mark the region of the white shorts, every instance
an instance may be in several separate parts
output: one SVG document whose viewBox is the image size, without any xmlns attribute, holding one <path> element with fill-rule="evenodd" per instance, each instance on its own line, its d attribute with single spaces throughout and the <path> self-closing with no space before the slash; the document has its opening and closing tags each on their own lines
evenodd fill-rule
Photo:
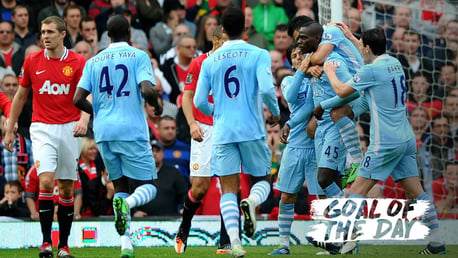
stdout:
<svg viewBox="0 0 458 258">
<path fill-rule="evenodd" d="M 78 163 L 81 147 L 81 138 L 73 136 L 73 129 L 76 123 L 75 121 L 64 124 L 47 124 L 39 122 L 35 122 L 31 124 L 30 131 L 32 146 L 32 151 L 38 175 L 44 172 L 55 172 L 55 179 L 60 179 L 77 180 Z"/>
<path fill-rule="evenodd" d="M 212 142 L 212 138 L 213 126 L 196 121 L 198 125 L 202 128 L 204 136 L 202 142 L 197 142 L 191 138 L 190 166 L 190 176 L 205 177 L 209 177 L 213 176 L 212 163 L 211 158 L 212 146 L 213 146 Z"/>
</svg>

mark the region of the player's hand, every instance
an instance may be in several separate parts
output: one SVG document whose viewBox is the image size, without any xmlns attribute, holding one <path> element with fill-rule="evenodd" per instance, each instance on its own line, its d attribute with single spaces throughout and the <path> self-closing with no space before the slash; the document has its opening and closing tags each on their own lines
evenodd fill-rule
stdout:
<svg viewBox="0 0 458 258">
<path fill-rule="evenodd" d="M 309 69 L 310 65 L 311 55 L 314 53 L 312 52 L 303 59 L 299 67 L 299 70 L 305 73 Z"/>
<path fill-rule="evenodd" d="M 204 136 L 202 128 L 195 122 L 190 125 L 190 132 L 192 139 L 198 142 L 202 142 Z"/>
<path fill-rule="evenodd" d="M 38 212 L 34 212 L 33 214 L 32 212 L 30 216 L 31 220 L 35 221 L 39 221 L 39 217 L 40 219 L 39 214 Z"/>
<path fill-rule="evenodd" d="M 321 75 L 323 71 L 323 67 L 318 65 L 314 65 L 314 66 L 309 67 L 306 72 L 306 74 L 310 75 L 314 77 L 319 78 Z"/>
<path fill-rule="evenodd" d="M 81 220 L 81 215 L 76 213 L 74 213 L 74 215 L 73 219 L 76 220 Z"/>
<path fill-rule="evenodd" d="M 284 144 L 288 144 L 289 143 L 287 139 L 288 139 L 290 132 L 290 128 L 288 124 L 286 122 L 285 124 L 281 130 L 280 138 L 280 142 Z"/>
<path fill-rule="evenodd" d="M 333 24 L 336 25 L 343 33 L 346 38 L 351 39 L 354 37 L 352 32 L 350 28 L 344 23 L 340 22 L 335 23 Z"/>
<path fill-rule="evenodd" d="M 337 64 L 332 61 L 327 61 L 324 65 L 324 71 L 327 75 L 328 74 L 336 73 L 337 68 Z"/>
<path fill-rule="evenodd" d="M 3 139 L 5 147 L 8 151 L 13 152 L 14 148 L 14 143 L 16 136 L 15 138 L 15 133 L 11 132 L 6 132 L 6 133 Z"/>
<path fill-rule="evenodd" d="M 77 121 L 73 130 L 73 133 L 74 137 L 82 137 L 86 135 L 87 131 L 87 129 L 88 121 L 84 121 L 81 119 Z"/>
<path fill-rule="evenodd" d="M 324 112 L 324 110 L 319 103 L 318 106 L 314 108 L 313 113 L 316 119 L 319 120 L 323 120 L 322 116 Z"/>
</svg>

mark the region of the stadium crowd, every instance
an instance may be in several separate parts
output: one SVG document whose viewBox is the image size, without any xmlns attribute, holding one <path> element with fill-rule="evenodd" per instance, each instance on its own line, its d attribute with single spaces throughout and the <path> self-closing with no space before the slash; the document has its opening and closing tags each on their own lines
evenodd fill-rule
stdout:
<svg viewBox="0 0 458 258">
<path fill-rule="evenodd" d="M 212 49 L 212 34 L 220 22 L 221 15 L 227 7 L 245 5 L 245 19 L 246 41 L 269 51 L 281 116 L 281 124 L 274 126 L 266 125 L 268 143 L 272 156 L 272 174 L 274 179 L 279 169 L 285 144 L 280 141 L 280 129 L 289 118 L 289 109 L 280 87 L 284 77 L 295 73 L 288 50 L 295 41 L 288 34 L 288 22 L 296 16 L 305 15 L 315 20 L 319 17 L 317 1 L 307 0 L 118 0 L 71 1 L 67 0 L 39 1 L 1 0 L 0 5 L 0 79 L 1 83 L 0 106 L 3 112 L 1 126 L 9 115 L 9 104 L 18 88 L 18 79 L 25 57 L 43 48 L 39 33 L 41 21 L 51 15 L 61 16 L 67 22 L 67 36 L 64 42 L 66 47 L 74 50 L 88 59 L 108 46 L 109 40 L 106 30 L 107 19 L 114 14 L 123 14 L 131 24 L 130 44 L 148 53 L 155 72 L 156 84 L 164 110 L 161 116 L 154 115 L 154 108 L 145 102 L 145 112 L 159 177 L 158 192 L 154 202 L 138 208 L 132 213 L 134 217 L 155 216 L 180 216 L 190 183 L 190 130 L 182 109 L 182 99 L 189 66 L 193 58 Z M 378 27 L 384 30 L 388 39 L 387 50 L 401 62 L 406 76 L 408 117 L 416 137 L 420 177 L 426 193 L 434 199 L 439 218 L 458 218 L 458 90 L 457 86 L 458 38 L 457 1 L 437 0 L 403 0 L 404 4 L 395 6 L 359 0 L 344 0 L 344 21 L 356 36 L 367 29 Z M 2 141 L 0 148 L 0 215 L 38 220 L 37 206 L 38 180 L 34 167 L 29 130 L 32 111 L 30 95 L 19 119 L 14 152 L 7 151 Z M 113 215 L 112 201 L 114 193 L 113 185 L 107 178 L 107 171 L 101 159 L 90 129 L 83 142 L 79 163 L 79 176 L 75 188 L 75 218 Z M 196 214 L 219 215 L 219 203 L 214 198 L 220 196 L 218 179 L 213 177 L 209 192 Z M 390 178 L 385 182 L 379 182 L 370 192 L 370 197 L 405 198 L 402 188 Z M 317 197 L 308 194 L 305 183 L 295 206 L 297 218 L 308 219 L 308 204 Z M 278 191 L 273 191 L 268 200 L 256 212 L 268 214 L 270 219 L 277 219 L 280 196 Z M 356 120 L 363 150 L 369 143 L 369 117 L 366 112 Z M 241 198 L 248 197 L 249 185 L 247 177 L 242 175 Z M 265 116 L 270 117 L 266 108 Z"/>
</svg>

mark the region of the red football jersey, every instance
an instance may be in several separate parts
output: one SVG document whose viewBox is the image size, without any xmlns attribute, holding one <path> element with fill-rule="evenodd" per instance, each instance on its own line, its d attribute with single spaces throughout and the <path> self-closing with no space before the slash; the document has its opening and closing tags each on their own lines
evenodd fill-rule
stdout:
<svg viewBox="0 0 458 258">
<path fill-rule="evenodd" d="M 72 51 L 65 49 L 64 55 L 60 58 L 50 58 L 46 50 L 39 51 L 28 56 L 25 60 L 19 79 L 19 84 L 23 87 L 32 87 L 33 93 L 33 109 L 32 122 L 41 122 L 49 124 L 62 124 L 79 120 L 81 111 L 73 105 L 73 97 L 84 67 L 86 61 L 84 57 Z"/>
<path fill-rule="evenodd" d="M 209 55 L 209 53 L 205 53 L 201 55 L 192 60 L 192 61 L 189 68 L 187 78 L 186 76 L 185 86 L 184 90 L 190 90 L 195 92 L 196 91 L 197 83 L 201 69 L 201 66 L 203 62 Z M 213 116 L 208 116 L 204 114 L 199 110 L 195 107 L 194 103 L 193 106 L 193 113 L 195 120 L 196 120 L 202 123 L 210 125 L 213 125 Z M 213 104 L 213 99 L 211 94 L 209 97 L 209 102 Z"/>
</svg>

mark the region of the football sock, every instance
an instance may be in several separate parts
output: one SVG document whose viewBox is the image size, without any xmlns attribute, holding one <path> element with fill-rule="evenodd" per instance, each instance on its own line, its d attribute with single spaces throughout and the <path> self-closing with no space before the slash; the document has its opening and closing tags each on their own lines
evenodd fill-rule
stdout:
<svg viewBox="0 0 458 258">
<path fill-rule="evenodd" d="M 221 212 L 224 222 L 225 227 L 231 243 L 233 245 L 240 242 L 239 235 L 239 221 L 240 213 L 239 208 L 237 202 L 237 196 L 232 193 L 227 193 L 222 195 L 220 202 L 220 208 Z"/>
<path fill-rule="evenodd" d="M 428 203 L 428 207 L 426 211 L 425 210 L 425 215 L 423 221 L 428 227 L 430 230 L 430 244 L 433 246 L 440 246 L 444 244 L 444 243 L 441 239 L 441 235 L 440 233 L 438 220 L 437 216 L 437 212 L 434 205 L 427 194 L 424 191 L 421 195 L 416 198 L 416 200 L 420 200 L 427 201 Z"/>
<path fill-rule="evenodd" d="M 183 222 L 182 220 L 183 225 L 191 226 L 191 221 L 196 211 L 200 206 L 201 205 L 201 201 L 194 198 L 192 194 L 191 188 L 188 192 L 187 196 L 184 203 L 183 214 Z"/>
<path fill-rule="evenodd" d="M 143 184 L 135 189 L 135 190 L 130 196 L 126 197 L 124 197 L 128 205 L 131 209 L 135 207 L 141 206 L 149 202 L 155 198 L 156 197 L 157 189 L 154 185 L 150 184 Z"/>
<path fill-rule="evenodd" d="M 255 207 L 259 205 L 264 202 L 267 198 L 270 192 L 270 184 L 265 180 L 263 180 L 258 182 L 253 185 L 250 191 L 250 194 L 248 198 L 252 201 L 255 206 Z"/>
<path fill-rule="evenodd" d="M 53 191 L 51 191 L 39 190 L 39 198 L 38 196 L 39 204 L 39 208 L 40 224 L 43 237 L 43 242 L 53 243 L 52 242 L 51 232 L 52 228 L 52 224 L 54 212 L 53 195 Z"/>
<path fill-rule="evenodd" d="M 68 245 L 68 238 L 70 233 L 73 220 L 74 210 L 74 196 L 66 197 L 59 195 L 58 210 L 57 214 L 59 227 L 59 242 L 58 249 Z"/>
<path fill-rule="evenodd" d="M 358 132 L 356 128 L 356 125 L 349 117 L 345 116 L 334 123 L 339 130 L 339 131 L 344 144 L 348 151 L 352 159 L 352 163 L 360 163 L 362 159 L 362 151 L 359 137 Z"/>
<path fill-rule="evenodd" d="M 278 224 L 279 228 L 279 232 L 280 242 L 281 246 L 284 246 L 289 247 L 290 234 L 291 230 L 291 226 L 293 222 L 294 218 L 294 208 L 295 204 L 293 203 L 289 204 L 285 204 L 280 201 L 279 206 Z"/>
</svg>

